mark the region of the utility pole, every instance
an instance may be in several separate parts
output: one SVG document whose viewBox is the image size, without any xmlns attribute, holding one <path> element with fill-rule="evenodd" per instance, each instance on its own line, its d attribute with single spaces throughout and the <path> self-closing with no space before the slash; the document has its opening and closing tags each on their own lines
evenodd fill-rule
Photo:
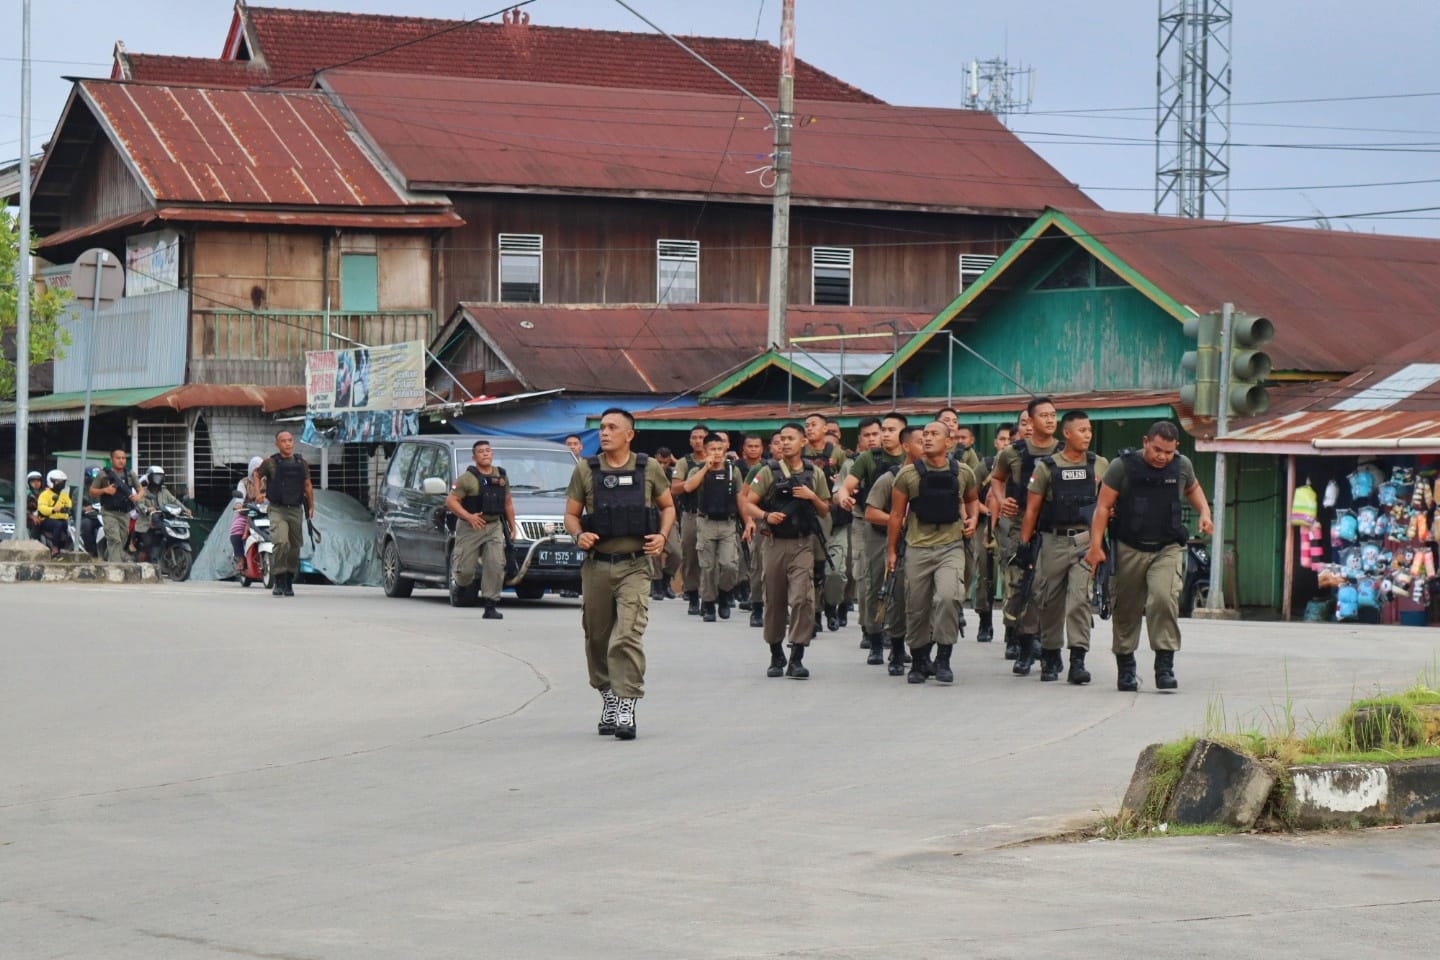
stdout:
<svg viewBox="0 0 1440 960">
<path fill-rule="evenodd" d="M 1213 611 L 1225 609 L 1223 593 L 1225 559 L 1226 471 L 1226 453 L 1217 450 L 1215 457 L 1214 507 L 1212 511 L 1213 532 L 1208 600 L 1206 606 Z M 1222 305 L 1219 384 L 1220 396 L 1216 418 L 1216 439 L 1224 438 L 1228 428 L 1228 399 L 1231 376 L 1229 360 L 1233 333 L 1234 307 L 1230 302 Z"/>
<path fill-rule="evenodd" d="M 31 70 L 30 51 L 31 1 L 22 0 L 22 38 L 20 128 L 19 241 L 16 271 L 17 296 L 16 339 L 15 501 L 14 505 L 15 539 L 22 540 L 28 537 L 26 505 L 28 458 L 29 329 L 30 295 L 30 214 L 31 210 L 30 131 Z"/>
<path fill-rule="evenodd" d="M 795 51 L 794 0 L 782 0 L 781 69 L 778 112 L 696 51 L 646 17 L 624 0 L 614 1 L 730 84 L 764 111 L 774 131 L 774 198 L 772 206 L 772 239 L 766 350 L 783 350 L 787 341 L 788 277 L 791 186 L 791 168 L 794 98 Z"/>
</svg>

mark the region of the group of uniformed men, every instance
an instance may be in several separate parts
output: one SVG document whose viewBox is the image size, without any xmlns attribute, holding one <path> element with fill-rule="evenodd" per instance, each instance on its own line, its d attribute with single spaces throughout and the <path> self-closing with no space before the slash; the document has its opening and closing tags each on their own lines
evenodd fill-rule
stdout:
<svg viewBox="0 0 1440 960">
<path fill-rule="evenodd" d="M 853 596 L 869 664 L 889 663 L 889 673 L 917 684 L 954 681 L 951 652 L 965 629 L 964 604 L 973 581 L 979 642 L 992 641 L 995 583 L 1003 566 L 1003 631 L 1013 674 L 1028 677 L 1038 661 L 1041 681 L 1060 680 L 1069 648 L 1068 682 L 1086 685 L 1094 574 L 1108 560 L 1114 565 L 1114 642 L 1118 690 L 1135 692 L 1139 685 L 1135 655 L 1143 616 L 1153 652 L 1156 689 L 1175 689 L 1174 654 L 1179 649 L 1178 600 L 1184 569 L 1183 504 L 1195 509 L 1201 534 L 1212 533 L 1209 507 L 1189 459 L 1177 454 L 1178 431 L 1165 420 L 1151 426 L 1141 447 L 1109 462 L 1091 451 L 1091 423 L 1083 410 L 1058 415 L 1049 398 L 1033 398 L 1016 424 L 998 430 L 994 457 L 979 458 L 972 433 L 949 408 L 919 426 L 897 412 L 860 420 L 858 449 L 853 459 L 840 444 L 838 426 L 819 413 L 785 425 L 770 438 L 768 458 L 761 437 L 747 436 L 736 459 L 728 435 L 698 423 L 690 433 L 691 451 L 682 458 L 633 452 L 634 424 L 630 413 L 615 407 L 601 415 L 599 456 L 579 460 L 567 493 L 566 528 L 587 555 L 582 573 L 583 621 L 591 684 L 603 696 L 599 734 L 634 739 L 636 702 L 643 696 L 643 636 L 650 600 L 670 597 L 670 580 L 678 571 L 690 610 L 705 622 L 727 619 L 746 583 L 752 626 L 761 627 L 770 652 L 768 677 L 809 678 L 804 652 L 823 626 L 833 631 L 846 624 Z"/>
</svg>

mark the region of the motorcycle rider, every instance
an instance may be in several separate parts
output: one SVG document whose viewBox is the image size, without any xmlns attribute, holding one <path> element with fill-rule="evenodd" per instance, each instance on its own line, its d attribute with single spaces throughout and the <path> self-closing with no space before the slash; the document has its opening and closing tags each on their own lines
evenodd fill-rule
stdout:
<svg viewBox="0 0 1440 960">
<path fill-rule="evenodd" d="M 72 504 L 67 488 L 68 477 L 62 470 L 54 469 L 45 476 L 46 487 L 37 498 L 36 510 L 40 520 L 37 532 L 40 538 L 49 546 L 51 559 L 58 557 L 62 550 L 73 546 L 69 526 Z"/>
<path fill-rule="evenodd" d="M 229 533 L 237 572 L 243 571 L 245 565 L 244 554 L 244 545 L 249 527 L 248 511 L 258 501 L 260 486 L 256 471 L 263 462 L 263 458 L 255 455 L 249 462 L 246 475 L 237 485 L 235 493 L 236 500 L 233 507 L 236 516 L 232 522 Z"/>
<path fill-rule="evenodd" d="M 153 563 L 158 561 L 159 551 L 164 541 L 164 530 L 157 513 L 163 513 L 165 507 L 172 505 L 179 507 L 185 517 L 193 516 L 179 498 L 174 495 L 165 485 L 166 478 L 164 469 L 158 465 L 151 465 L 141 479 L 142 496 L 136 505 L 136 516 L 135 531 L 148 561 Z"/>
<path fill-rule="evenodd" d="M 38 471 L 30 471 L 27 476 L 26 522 L 29 535 L 32 539 L 38 539 L 39 527 L 42 519 L 39 515 L 37 510 L 39 497 L 45 490 L 42 474 Z"/>
</svg>

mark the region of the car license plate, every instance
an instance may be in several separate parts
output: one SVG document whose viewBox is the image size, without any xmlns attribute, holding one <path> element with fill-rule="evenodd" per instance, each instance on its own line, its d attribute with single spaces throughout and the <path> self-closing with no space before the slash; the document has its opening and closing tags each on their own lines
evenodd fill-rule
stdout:
<svg viewBox="0 0 1440 960">
<path fill-rule="evenodd" d="M 541 564 L 560 566 L 577 564 L 581 561 L 577 551 L 563 549 L 553 550 L 542 549 L 536 552 L 538 559 Z"/>
</svg>

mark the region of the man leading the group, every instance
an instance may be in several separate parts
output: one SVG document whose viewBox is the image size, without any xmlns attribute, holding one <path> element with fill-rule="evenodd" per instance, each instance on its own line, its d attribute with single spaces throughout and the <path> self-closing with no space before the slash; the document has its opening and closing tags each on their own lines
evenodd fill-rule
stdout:
<svg viewBox="0 0 1440 960">
<path fill-rule="evenodd" d="M 457 520 L 450 567 L 456 588 L 462 597 L 468 597 L 466 604 L 473 603 L 472 587 L 478 562 L 480 566 L 480 597 L 484 610 L 483 619 L 503 619 L 497 607 L 505 578 L 507 539 L 518 538 L 518 530 L 508 478 L 504 468 L 494 464 L 494 452 L 488 440 L 478 440 L 472 446 L 472 463 L 455 482 L 444 505 Z"/>
<path fill-rule="evenodd" d="M 1038 460 L 1028 486 L 1027 505 L 1021 532 L 1021 548 L 1037 565 L 1037 580 L 1044 588 L 1034 596 L 1039 609 L 1042 644 L 1041 681 L 1057 681 L 1064 666 L 1061 650 L 1068 646 L 1071 655 L 1067 682 L 1081 686 L 1092 679 L 1085 666 L 1092 623 L 1092 568 L 1085 563 L 1100 477 L 1109 464 L 1090 450 L 1092 435 L 1091 422 L 1083 411 L 1068 411 L 1060 421 L 1063 449 Z"/>
<path fill-rule="evenodd" d="M 1012 562 L 1019 547 L 1021 518 L 1027 498 L 1027 487 L 1037 459 L 1054 453 L 1059 446 L 1055 435 L 1057 420 L 1055 404 L 1047 397 L 1034 397 L 1026 407 L 1030 433 L 1028 439 L 1018 440 L 998 455 L 991 476 L 991 495 L 1000 508 L 996 539 L 1003 559 L 1010 596 L 1003 611 L 1007 627 L 1013 627 L 1015 648 L 1013 674 L 1027 677 L 1041 653 L 1039 609 L 1033 598 L 1043 592 L 1041 573 L 1033 564 Z M 1007 639 L 1007 659 L 1011 656 Z M 1023 435 L 1026 421 L 1021 420 Z"/>
<path fill-rule="evenodd" d="M 904 577 L 907 612 L 906 638 L 913 659 L 908 682 L 923 684 L 929 675 L 946 684 L 954 681 L 950 657 L 957 638 L 966 589 L 966 544 L 974 531 L 978 514 L 978 483 L 973 470 L 952 456 L 951 432 L 945 423 L 936 420 L 923 428 L 923 457 L 902 469 L 895 478 L 888 520 L 887 571 L 895 569 L 902 533 L 906 542 Z"/>
<path fill-rule="evenodd" d="M 1118 689 L 1132 692 L 1139 689 L 1135 654 L 1143 615 L 1154 660 L 1156 688 L 1163 690 L 1177 689 L 1173 658 L 1180 647 L 1178 604 L 1183 579 L 1187 533 L 1181 518 L 1182 502 L 1188 502 L 1199 518 L 1199 531 L 1206 536 L 1213 534 L 1211 511 L 1190 459 L 1177 453 L 1179 434 L 1174 424 L 1159 420 L 1148 429 L 1141 450 L 1128 453 L 1112 462 L 1104 473 L 1092 524 L 1086 560 L 1093 570 L 1106 559 L 1101 539 L 1113 515 L 1112 535 L 1116 541 L 1115 599 L 1112 627 Z"/>
<path fill-rule="evenodd" d="M 309 467 L 304 458 L 294 452 L 295 441 L 290 431 L 280 430 L 275 437 L 277 451 L 260 466 L 258 473 L 262 486 L 262 494 L 269 504 L 267 515 L 270 521 L 271 539 L 274 545 L 273 564 L 274 576 L 273 597 L 293 596 L 293 581 L 297 572 L 304 531 L 303 522 L 314 515 L 314 496 Z"/>
<path fill-rule="evenodd" d="M 618 407 L 602 412 L 599 430 L 600 453 L 577 463 L 567 489 L 565 528 L 587 554 L 582 568 L 582 620 L 590 684 L 602 696 L 602 710 L 597 732 L 627 741 L 636 738 L 636 703 L 644 694 L 645 659 L 643 637 L 647 623 L 652 558 L 660 556 L 675 518 L 673 499 L 663 470 L 656 461 L 630 449 L 635 435 L 633 414 Z"/>
<path fill-rule="evenodd" d="M 731 609 L 731 593 L 738 579 L 739 566 L 736 533 L 736 520 L 743 500 L 744 480 L 737 466 L 727 458 L 728 440 L 712 432 L 704 440 L 705 461 L 686 478 L 682 485 L 683 492 L 696 498 L 697 549 L 700 574 L 701 614 L 703 622 L 715 622 L 717 618 L 729 620 Z"/>
</svg>

